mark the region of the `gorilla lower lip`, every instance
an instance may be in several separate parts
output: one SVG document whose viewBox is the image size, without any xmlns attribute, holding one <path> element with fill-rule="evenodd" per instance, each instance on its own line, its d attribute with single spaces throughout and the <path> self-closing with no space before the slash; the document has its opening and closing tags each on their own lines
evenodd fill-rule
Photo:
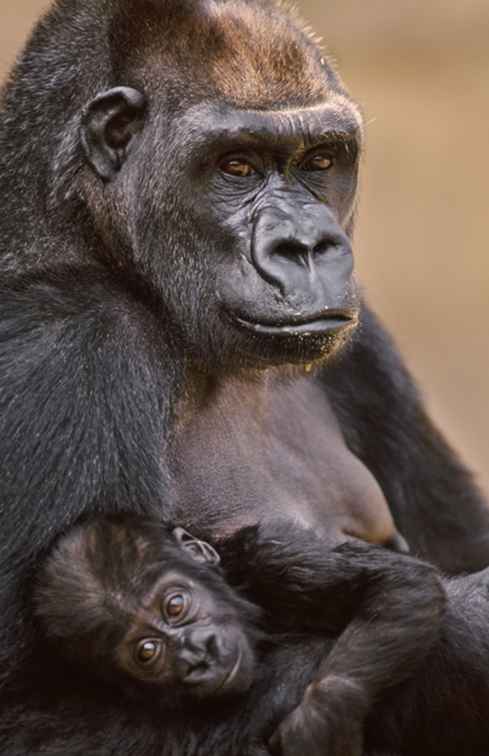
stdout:
<svg viewBox="0 0 489 756">
<path fill-rule="evenodd" d="M 292 321 L 288 323 L 277 324 L 248 321 L 240 317 L 236 318 L 237 322 L 244 327 L 258 334 L 283 336 L 308 335 L 308 334 L 333 333 L 344 329 L 353 327 L 357 322 L 357 316 L 353 312 L 349 313 L 345 312 L 332 312 L 306 321 Z"/>
</svg>

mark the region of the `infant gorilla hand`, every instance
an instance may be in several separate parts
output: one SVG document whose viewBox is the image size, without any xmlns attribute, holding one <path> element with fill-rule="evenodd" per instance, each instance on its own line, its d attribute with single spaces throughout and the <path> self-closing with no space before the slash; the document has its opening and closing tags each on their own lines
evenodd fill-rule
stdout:
<svg viewBox="0 0 489 756">
<path fill-rule="evenodd" d="M 330 676 L 311 684 L 306 691 L 303 701 L 280 725 L 272 737 L 269 744 L 272 756 L 363 756 L 363 723 L 366 712 L 365 697 L 359 685 L 347 679 Z"/>
</svg>

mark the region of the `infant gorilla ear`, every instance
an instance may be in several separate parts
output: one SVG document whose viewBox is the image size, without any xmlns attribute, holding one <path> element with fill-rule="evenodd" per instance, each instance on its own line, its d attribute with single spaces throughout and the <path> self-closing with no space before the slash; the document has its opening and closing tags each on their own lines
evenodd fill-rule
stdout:
<svg viewBox="0 0 489 756">
<path fill-rule="evenodd" d="M 167 705 L 189 696 L 203 698 L 243 693 L 249 689 L 254 677 L 254 644 L 257 609 L 236 594 L 226 581 L 219 567 L 220 557 L 212 546 L 195 538 L 182 528 L 174 528 L 157 522 L 141 521 L 129 515 L 100 518 L 75 528 L 59 540 L 39 574 L 34 597 L 35 610 L 54 653 L 61 654 L 95 677 L 125 683 L 142 691 L 161 689 L 163 703 Z"/>
<path fill-rule="evenodd" d="M 219 555 L 215 549 L 206 542 L 196 539 L 187 531 L 182 528 L 175 528 L 173 531 L 173 536 L 182 548 L 196 561 L 213 565 L 219 565 L 221 560 Z"/>
</svg>

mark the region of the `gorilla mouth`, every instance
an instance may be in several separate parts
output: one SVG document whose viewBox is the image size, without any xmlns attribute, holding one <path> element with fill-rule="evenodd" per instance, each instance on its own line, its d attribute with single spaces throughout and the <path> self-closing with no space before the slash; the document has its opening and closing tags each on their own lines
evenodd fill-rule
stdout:
<svg viewBox="0 0 489 756">
<path fill-rule="evenodd" d="M 237 690 L 244 686 L 240 684 L 239 678 L 241 670 L 243 655 L 240 649 L 236 655 L 220 674 L 210 673 L 205 664 L 195 669 L 193 674 L 186 677 L 185 684 L 191 688 L 194 695 L 201 696 L 219 696 L 223 693 L 228 693 L 230 688 L 232 690 L 237 681 Z"/>
<path fill-rule="evenodd" d="M 228 674 L 226 674 L 224 678 L 217 687 L 216 691 L 222 691 L 230 686 L 233 682 L 238 674 L 241 666 L 242 658 L 242 652 L 239 650 L 236 660 L 230 670 Z"/>
<path fill-rule="evenodd" d="M 258 334 L 278 336 L 302 336 L 323 334 L 330 335 L 357 325 L 358 321 L 358 313 L 355 309 L 343 310 L 331 310 L 303 318 L 295 318 L 285 322 L 261 322 L 249 320 L 237 315 L 235 319 L 239 325 Z"/>
</svg>

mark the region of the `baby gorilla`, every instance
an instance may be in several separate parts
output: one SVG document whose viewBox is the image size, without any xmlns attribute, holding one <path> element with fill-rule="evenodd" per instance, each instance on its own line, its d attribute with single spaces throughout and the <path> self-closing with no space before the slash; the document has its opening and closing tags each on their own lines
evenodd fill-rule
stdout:
<svg viewBox="0 0 489 756">
<path fill-rule="evenodd" d="M 131 517 L 103 518 L 76 529 L 60 540 L 42 570 L 35 596 L 37 612 L 43 622 L 47 635 L 68 658 L 90 664 L 90 671 L 107 680 L 124 682 L 149 690 L 158 688 L 158 695 L 169 693 L 163 704 L 174 706 L 183 697 L 207 698 L 247 691 L 253 679 L 254 665 L 253 639 L 258 610 L 228 586 L 217 566 L 221 559 L 210 545 L 194 538 L 181 528 L 169 528 L 157 522 L 137 520 Z"/>
<path fill-rule="evenodd" d="M 265 754 L 264 740 L 275 753 L 291 756 L 303 751 L 310 756 L 361 756 L 364 724 L 374 702 L 385 689 L 407 679 L 421 663 L 437 638 L 446 597 L 435 569 L 412 558 L 358 541 L 332 546 L 311 532 L 279 520 L 242 530 L 219 546 L 222 561 L 213 547 L 179 528 L 130 516 L 112 516 L 79 525 L 59 540 L 40 571 L 34 597 L 36 613 L 57 659 L 62 654 L 79 665 L 80 674 L 95 675 L 144 703 L 144 716 L 154 707 L 161 722 L 162 707 L 174 712 L 166 726 L 167 746 L 157 754 L 187 756 Z M 294 639 L 301 632 L 317 638 L 305 659 L 298 652 Z M 218 699 L 220 703 L 210 718 L 202 715 L 202 708 Z M 260 629 L 262 615 L 269 634 L 267 639 Z M 290 714 L 291 695 L 298 705 Z M 287 687 L 279 682 L 286 675 Z"/>
</svg>

